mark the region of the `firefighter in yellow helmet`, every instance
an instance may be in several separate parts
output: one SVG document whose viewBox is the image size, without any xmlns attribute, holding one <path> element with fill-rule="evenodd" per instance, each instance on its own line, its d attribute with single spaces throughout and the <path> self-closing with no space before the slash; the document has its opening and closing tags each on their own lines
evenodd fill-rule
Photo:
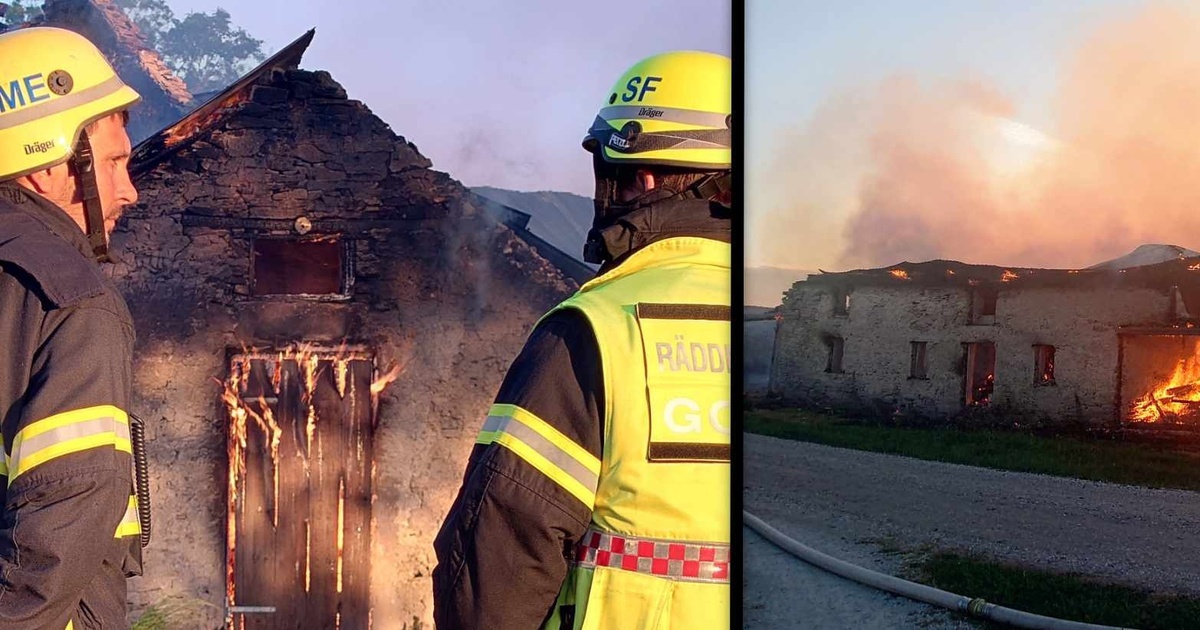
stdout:
<svg viewBox="0 0 1200 630">
<path fill-rule="evenodd" d="M 0 33 L 0 349 L 0 417 L 4 451 L 0 471 L 4 484 L 3 518 L 0 524 L 0 629 L 126 628 L 126 577 L 141 573 L 139 525 L 134 497 L 129 419 L 133 325 L 125 302 L 96 263 L 106 255 L 106 239 L 124 206 L 138 199 L 127 170 L 131 144 L 125 130 L 126 111 L 140 96 L 120 80 L 102 54 L 84 37 L 61 28 L 35 27 Z"/>
<path fill-rule="evenodd" d="M 731 65 L 728 57 L 704 52 L 663 53 L 641 61 L 623 74 L 606 98 L 583 143 L 593 158 L 596 183 L 594 223 L 585 248 L 586 259 L 602 264 L 599 275 L 540 320 L 507 375 L 475 442 L 462 487 L 434 543 L 439 563 L 433 572 L 435 620 L 442 628 L 656 628 L 723 629 L 729 626 L 730 381 Z"/>
</svg>

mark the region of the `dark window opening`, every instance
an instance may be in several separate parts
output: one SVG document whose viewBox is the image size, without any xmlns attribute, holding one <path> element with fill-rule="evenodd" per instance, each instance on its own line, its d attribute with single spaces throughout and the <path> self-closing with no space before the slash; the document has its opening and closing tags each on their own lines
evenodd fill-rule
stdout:
<svg viewBox="0 0 1200 630">
<path fill-rule="evenodd" d="M 995 323 L 999 289 L 995 285 L 982 284 L 971 287 L 970 324 L 990 325 Z"/>
<path fill-rule="evenodd" d="M 829 373 L 843 373 L 843 366 L 844 340 L 842 337 L 830 336 L 825 338 L 825 343 L 828 349 L 827 362 L 825 371 Z"/>
<path fill-rule="evenodd" d="M 348 288 L 343 269 L 344 257 L 343 243 L 337 238 L 301 241 L 259 238 L 252 243 L 253 273 L 252 294 L 257 296 L 270 295 L 331 295 L 344 294 Z"/>
<path fill-rule="evenodd" d="M 850 295 L 848 290 L 844 288 L 838 287 L 833 289 L 832 293 L 833 297 L 833 314 L 836 316 L 843 316 L 848 315 L 848 311 L 850 306 Z"/>
<path fill-rule="evenodd" d="M 996 352 L 994 342 L 986 342 L 964 343 L 966 349 L 965 392 L 965 405 L 970 406 L 985 406 L 989 404 L 994 390 L 994 377 Z"/>
<path fill-rule="evenodd" d="M 909 378 L 916 379 L 928 379 L 926 361 L 927 342 L 915 341 L 911 343 L 910 372 Z"/>
<path fill-rule="evenodd" d="M 1044 345 L 1038 344 L 1033 346 L 1035 367 L 1034 365 L 1035 385 L 1055 385 L 1054 367 L 1055 355 L 1055 347 L 1051 345 Z"/>
</svg>

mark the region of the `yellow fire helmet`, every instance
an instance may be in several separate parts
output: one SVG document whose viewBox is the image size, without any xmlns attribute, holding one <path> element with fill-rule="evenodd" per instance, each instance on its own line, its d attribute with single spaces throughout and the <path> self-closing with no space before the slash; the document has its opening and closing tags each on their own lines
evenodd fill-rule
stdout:
<svg viewBox="0 0 1200 630">
<path fill-rule="evenodd" d="M 583 147 L 594 153 L 598 151 L 605 161 L 612 164 L 642 164 L 690 168 L 707 171 L 731 169 L 731 60 L 723 55 L 698 51 L 672 51 L 648 57 L 627 70 L 616 83 L 583 142 Z"/>
<path fill-rule="evenodd" d="M 126 109 L 140 99 L 139 95 L 121 80 L 99 50 L 85 37 L 69 30 L 50 27 L 29 27 L 0 34 L 0 181 L 4 181 L 61 163 L 70 157 L 84 127 L 106 115 Z"/>
</svg>

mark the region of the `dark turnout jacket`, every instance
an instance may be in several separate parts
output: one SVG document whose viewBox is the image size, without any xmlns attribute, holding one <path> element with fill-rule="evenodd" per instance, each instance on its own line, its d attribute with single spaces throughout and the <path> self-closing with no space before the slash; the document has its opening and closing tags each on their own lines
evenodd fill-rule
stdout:
<svg viewBox="0 0 1200 630">
<path fill-rule="evenodd" d="M 61 209 L 36 194 L 7 182 L 0 185 L 0 428 L 3 439 L 3 508 L 0 520 L 0 628 L 49 630 L 126 628 L 126 576 L 141 573 L 136 513 L 130 500 L 134 490 L 128 424 L 134 335 L 131 318 L 123 298 L 101 273 L 82 231 Z"/>
<path fill-rule="evenodd" d="M 447 630 L 539 628 L 548 617 L 567 573 L 574 548 L 590 524 L 591 512 L 559 485 L 513 452 L 495 443 L 473 447 L 462 486 L 434 542 L 438 563 L 433 572 L 435 624 Z M 599 459 L 603 448 L 605 399 L 600 351 L 590 324 L 583 314 L 569 309 L 553 313 L 538 324 L 510 368 L 494 402 L 519 406 L 545 421 L 566 438 Z M 696 236 L 730 242 L 730 216 L 726 207 L 695 199 L 649 203 L 603 231 L 604 243 L 613 260 L 601 272 L 619 265 L 628 255 L 656 241 L 677 236 Z"/>
</svg>

